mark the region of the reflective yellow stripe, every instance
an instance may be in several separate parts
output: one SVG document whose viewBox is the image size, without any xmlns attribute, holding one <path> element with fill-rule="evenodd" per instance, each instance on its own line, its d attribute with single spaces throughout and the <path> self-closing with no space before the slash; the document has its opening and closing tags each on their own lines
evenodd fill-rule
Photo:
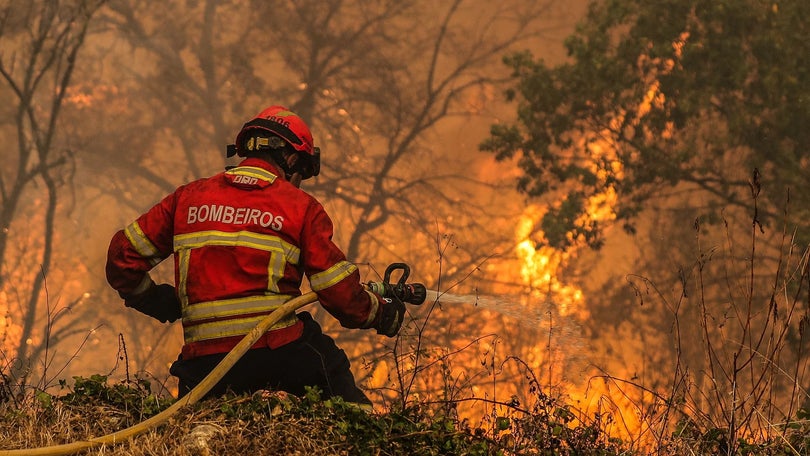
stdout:
<svg viewBox="0 0 810 456">
<path fill-rule="evenodd" d="M 149 259 L 155 264 L 160 263 L 160 253 L 154 245 L 143 232 L 137 221 L 135 221 L 126 227 L 124 231 L 125 235 L 135 249 L 138 254 L 145 258 Z"/>
<path fill-rule="evenodd" d="M 284 275 L 286 263 L 284 256 L 276 252 L 271 252 L 268 264 L 268 278 L 267 289 L 272 292 L 279 293 L 278 282 Z"/>
<path fill-rule="evenodd" d="M 258 179 L 272 183 L 277 177 L 276 175 L 264 169 L 256 167 L 243 166 L 241 167 L 237 167 L 230 170 L 226 171 L 226 174 L 247 176 L 254 177 Z"/>
<path fill-rule="evenodd" d="M 268 313 L 278 308 L 285 302 L 292 297 L 288 295 L 276 295 L 274 296 L 256 296 L 198 303 L 187 306 L 183 311 L 183 317 L 185 322 L 191 322 L 216 317 L 220 317 L 249 314 L 262 312 Z"/>
<path fill-rule="evenodd" d="M 187 284 L 188 271 L 189 267 L 190 251 L 186 249 L 178 252 L 176 254 L 178 281 L 176 287 L 177 292 L 181 305 L 184 310 L 188 303 Z"/>
<path fill-rule="evenodd" d="M 309 279 L 311 287 L 313 291 L 321 291 L 337 283 L 357 270 L 357 267 L 353 264 L 346 261 L 341 261 L 325 271 L 312 275 Z"/>
<path fill-rule="evenodd" d="M 360 328 L 369 328 L 373 323 L 377 315 L 379 308 L 379 302 L 377 296 L 369 290 L 365 290 L 368 294 L 370 298 L 371 303 L 369 311 L 369 315 L 367 321 Z"/>
<path fill-rule="evenodd" d="M 211 245 L 248 247 L 260 250 L 281 253 L 286 261 L 297 266 L 300 257 L 300 249 L 293 245 L 282 240 L 278 236 L 254 233 L 249 231 L 229 232 L 211 230 L 178 235 L 174 236 L 174 250 L 192 249 Z"/>
<path fill-rule="evenodd" d="M 279 293 L 278 282 L 284 275 L 286 263 L 297 265 L 300 259 L 300 249 L 276 236 L 272 235 L 260 234 L 247 231 L 231 232 L 226 232 L 211 230 L 178 235 L 174 236 L 174 250 L 180 255 L 186 255 L 186 262 L 189 250 L 207 246 L 235 246 L 252 248 L 270 253 L 268 264 L 268 280 L 266 288 L 269 292 Z M 188 267 L 187 263 L 184 268 L 179 268 L 180 282 L 185 282 Z M 185 294 L 184 286 L 180 291 L 181 295 Z"/>
<path fill-rule="evenodd" d="M 246 334 L 256 327 L 258 323 L 266 317 L 266 315 L 258 316 L 199 324 L 187 327 L 184 327 L 184 337 L 185 343 L 189 343 L 226 337 L 241 336 Z M 297 322 L 297 317 L 293 314 L 291 314 L 281 320 L 270 328 L 270 330 L 280 329 L 291 326 Z"/>
</svg>

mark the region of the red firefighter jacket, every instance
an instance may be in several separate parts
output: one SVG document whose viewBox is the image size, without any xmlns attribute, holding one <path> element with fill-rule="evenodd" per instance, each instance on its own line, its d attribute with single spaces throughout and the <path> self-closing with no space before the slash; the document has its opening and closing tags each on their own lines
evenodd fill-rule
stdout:
<svg viewBox="0 0 810 456">
<path fill-rule="evenodd" d="M 361 284 L 358 270 L 332 241 L 333 224 L 321 204 L 311 196 L 279 177 L 278 170 L 262 159 L 248 158 L 231 170 L 181 186 L 123 230 L 114 235 L 110 244 L 106 271 L 108 283 L 123 296 L 140 292 L 151 280 L 147 272 L 170 255 L 174 254 L 176 291 L 182 307 L 182 321 L 185 343 L 181 354 L 187 359 L 207 354 L 227 352 L 262 319 L 292 297 L 299 296 L 303 275 L 307 276 L 323 307 L 346 328 L 370 328 L 378 317 L 381 298 L 368 290 Z M 277 347 L 300 337 L 303 324 L 292 314 L 274 326 L 255 346 Z"/>
</svg>

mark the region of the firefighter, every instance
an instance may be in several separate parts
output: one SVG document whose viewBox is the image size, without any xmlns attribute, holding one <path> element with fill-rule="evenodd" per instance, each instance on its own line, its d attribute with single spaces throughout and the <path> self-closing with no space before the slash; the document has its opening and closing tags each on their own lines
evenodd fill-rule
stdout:
<svg viewBox="0 0 810 456">
<path fill-rule="evenodd" d="M 299 188 L 300 182 L 319 174 L 320 153 L 304 120 L 283 106 L 270 106 L 242 127 L 227 154 L 244 158 L 238 165 L 218 174 L 183 185 L 111 238 L 106 267 L 107 280 L 128 306 L 165 323 L 181 319 L 185 343 L 169 372 L 178 378 L 180 398 L 196 386 L 257 323 L 288 300 L 301 294 L 302 279 L 305 274 L 321 305 L 346 328 L 372 328 L 384 336 L 395 337 L 404 317 L 404 305 L 398 300 L 387 300 L 362 285 L 358 269 L 332 241 L 333 224 L 320 202 Z M 266 332 L 208 394 L 255 392 L 264 389 L 283 390 L 295 395 L 304 395 L 306 386 L 318 386 L 324 397 L 339 396 L 352 403 L 371 404 L 367 396 L 356 386 L 347 356 L 306 311 L 288 316 Z M 174 256 L 175 284 L 156 284 L 148 272 L 169 255 Z"/>
</svg>

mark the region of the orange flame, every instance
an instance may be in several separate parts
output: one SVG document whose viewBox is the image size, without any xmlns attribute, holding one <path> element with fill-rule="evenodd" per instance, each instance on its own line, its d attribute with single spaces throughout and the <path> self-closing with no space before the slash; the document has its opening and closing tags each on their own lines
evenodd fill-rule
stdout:
<svg viewBox="0 0 810 456">
<path fill-rule="evenodd" d="M 578 286 L 560 281 L 560 273 L 567 263 L 576 253 L 576 247 L 566 252 L 558 251 L 544 244 L 545 234 L 536 228 L 545 211 L 541 206 L 533 205 L 526 208 L 520 216 L 515 230 L 516 240 L 515 252 L 521 263 L 520 277 L 532 296 L 542 296 L 555 304 L 560 317 L 570 317 L 581 321 L 589 317 L 586 307 L 586 297 Z M 588 385 L 576 386 L 567 383 L 566 396 L 573 402 L 584 406 L 583 412 L 594 409 L 620 417 L 623 427 L 611 430 L 619 437 L 625 437 L 630 434 L 641 435 L 646 427 L 636 404 L 605 382 L 592 382 Z M 586 203 L 586 211 L 577 222 L 581 227 L 594 223 L 608 224 L 616 219 L 617 193 L 615 187 L 607 184 L 609 178 L 622 178 L 623 169 L 614 148 L 607 140 L 589 143 L 589 150 L 593 159 L 592 170 L 603 184 L 604 190 L 588 199 Z M 537 346 L 532 349 L 527 360 L 534 367 L 543 362 L 565 367 L 569 358 L 582 355 L 570 346 L 549 352 L 548 347 Z M 656 96 L 652 88 L 646 103 L 653 103 Z M 555 385 L 561 385 L 563 380 L 555 379 Z M 603 163 L 600 168 L 596 161 Z"/>
</svg>

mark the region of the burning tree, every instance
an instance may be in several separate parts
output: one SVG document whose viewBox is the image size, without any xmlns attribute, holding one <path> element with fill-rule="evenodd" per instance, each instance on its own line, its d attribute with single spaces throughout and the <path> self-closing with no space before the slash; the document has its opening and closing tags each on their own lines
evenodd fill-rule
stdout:
<svg viewBox="0 0 810 456">
<path fill-rule="evenodd" d="M 569 62 L 551 66 L 527 53 L 511 54 L 507 59 L 516 79 L 507 97 L 518 102 L 518 122 L 495 125 L 482 148 L 502 159 L 516 158 L 523 171 L 518 188 L 547 202 L 550 209 L 538 226 L 554 247 L 568 249 L 578 245 L 603 246 L 607 224 L 591 223 L 589 205 L 595 197 L 612 191 L 616 219 L 631 235 L 639 230 L 655 235 L 647 251 L 659 255 L 653 261 L 658 272 L 676 262 L 677 271 L 665 279 L 674 289 L 673 296 L 643 277 L 628 275 L 634 289 L 600 311 L 607 315 L 623 314 L 619 306 L 640 297 L 660 303 L 658 319 L 645 322 L 679 338 L 676 345 L 654 364 L 676 359 L 678 372 L 653 380 L 674 390 L 699 385 L 713 394 L 690 399 L 716 407 L 704 415 L 710 424 L 727 430 L 731 443 L 745 425 L 759 421 L 750 407 L 760 406 L 740 400 L 740 377 L 745 373 L 748 396 L 790 415 L 804 394 L 792 394 L 783 402 L 761 393 L 788 392 L 806 367 L 804 329 L 805 316 L 796 313 L 807 271 L 803 251 L 810 237 L 806 221 L 810 137 L 805 126 L 810 120 L 810 73 L 806 64 L 809 4 L 803 1 L 671 1 L 664 4 L 630 0 L 610 0 L 593 4 L 587 16 L 567 42 Z M 735 224 L 752 226 L 750 236 L 740 238 Z M 737 252 L 742 241 L 747 246 L 744 261 Z M 680 343 L 687 340 L 702 340 L 704 345 Z M 626 329 L 626 320 L 609 321 Z M 640 321 L 633 330 L 646 334 Z M 788 268 L 796 275 L 780 274 Z M 704 377 L 695 372 L 713 372 Z"/>
<path fill-rule="evenodd" d="M 630 0 L 613 0 L 592 6 L 587 18 L 566 42 L 571 61 L 554 67 L 533 59 L 529 53 L 511 54 L 507 60 L 517 79 L 509 97 L 520 102 L 518 123 L 494 125 L 491 137 L 481 146 L 502 159 L 517 156 L 524 171 L 518 188 L 535 197 L 561 192 L 565 202 L 547 215 L 545 226 L 561 225 L 562 232 L 579 231 L 590 245 L 599 245 L 603 226 L 583 226 L 576 216 L 587 212 L 587 198 L 612 187 L 618 195 L 617 218 L 631 230 L 634 218 L 656 198 L 673 189 L 699 191 L 711 199 L 706 212 L 719 205 L 747 208 L 750 170 L 758 167 L 764 184 L 773 190 L 761 196 L 769 201 L 767 207 L 760 207 L 759 220 L 766 224 L 779 219 L 787 189 L 791 189 L 800 218 L 806 218 L 807 178 L 807 151 L 810 146 L 806 125 L 810 117 L 810 77 L 804 57 L 808 54 L 807 2 L 799 1 L 764 3 L 753 1 L 704 2 L 696 0 L 672 2 L 665 6 Z M 606 157 L 593 147 L 611 147 L 614 157 Z M 799 229 L 800 243 L 809 236 L 803 228 Z M 566 239 L 557 239 L 555 245 L 566 246 Z"/>
</svg>

